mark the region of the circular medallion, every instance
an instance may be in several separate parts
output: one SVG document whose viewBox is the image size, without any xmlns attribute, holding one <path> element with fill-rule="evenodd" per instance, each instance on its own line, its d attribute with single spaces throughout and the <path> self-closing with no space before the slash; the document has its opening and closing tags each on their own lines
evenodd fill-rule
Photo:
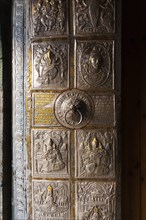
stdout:
<svg viewBox="0 0 146 220">
<path fill-rule="evenodd" d="M 68 90 L 59 95 L 55 102 L 55 115 L 59 123 L 64 126 L 70 128 L 74 129 L 75 128 L 79 128 L 83 127 L 90 122 L 91 118 L 93 114 L 94 109 L 94 105 L 92 100 L 90 96 L 86 93 L 82 91 L 75 89 L 71 89 L 73 90 Z"/>
<path fill-rule="evenodd" d="M 111 67 L 110 61 L 110 57 L 109 53 L 104 46 L 100 44 L 97 44 L 92 47 L 87 46 L 85 47 L 80 59 L 81 59 L 80 62 L 81 73 L 83 78 L 86 82 L 88 84 L 92 86 L 99 86 L 105 83 L 109 76 L 110 70 L 110 65 Z"/>
</svg>

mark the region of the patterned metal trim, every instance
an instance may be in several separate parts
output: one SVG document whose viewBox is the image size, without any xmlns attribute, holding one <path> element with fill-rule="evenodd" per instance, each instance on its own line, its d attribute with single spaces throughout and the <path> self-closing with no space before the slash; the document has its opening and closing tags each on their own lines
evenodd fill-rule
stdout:
<svg viewBox="0 0 146 220">
<path fill-rule="evenodd" d="M 22 220 L 26 220 L 26 206 L 25 185 L 25 164 L 24 132 L 24 77 L 24 56 L 23 58 L 24 52 L 24 1 L 17 0 L 14 2 L 13 15 L 13 207 L 13 219 Z"/>
</svg>

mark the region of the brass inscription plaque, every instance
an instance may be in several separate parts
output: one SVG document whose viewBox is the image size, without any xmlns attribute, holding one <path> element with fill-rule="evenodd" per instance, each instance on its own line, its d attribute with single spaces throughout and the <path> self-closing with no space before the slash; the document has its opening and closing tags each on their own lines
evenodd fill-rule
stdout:
<svg viewBox="0 0 146 220">
<path fill-rule="evenodd" d="M 34 93 L 33 96 L 33 125 L 36 126 L 59 126 L 59 125 L 54 115 L 53 109 L 54 103 L 55 100 L 58 94 L 59 93 Z"/>
<path fill-rule="evenodd" d="M 32 159 L 33 176 L 36 177 L 47 177 L 64 178 L 69 177 L 70 171 L 70 155 L 69 157 L 70 149 L 70 131 L 64 130 L 55 130 L 57 129 L 46 130 L 40 129 L 42 130 L 33 130 L 32 133 L 32 155 L 33 161 Z"/>
</svg>

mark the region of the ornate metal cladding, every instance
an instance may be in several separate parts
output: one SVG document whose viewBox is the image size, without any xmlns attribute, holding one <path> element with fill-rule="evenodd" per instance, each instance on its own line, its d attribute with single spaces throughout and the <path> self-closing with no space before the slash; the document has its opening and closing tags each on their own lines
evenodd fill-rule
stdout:
<svg viewBox="0 0 146 220">
<path fill-rule="evenodd" d="M 75 21 L 74 26 L 75 24 L 75 33 L 83 35 L 88 33 L 89 34 L 95 34 L 95 33 L 99 34 L 110 33 L 114 33 L 115 27 L 115 5 L 114 0 L 88 0 L 75 0 L 74 7 L 74 11 Z"/>
<path fill-rule="evenodd" d="M 33 0 L 32 3 L 32 22 L 33 36 L 36 37 L 44 37 L 54 35 L 58 36 L 59 35 L 66 35 L 68 32 L 67 9 L 68 10 L 67 4 L 68 4 L 67 0 Z"/>
<path fill-rule="evenodd" d="M 70 218 L 70 191 L 69 182 L 65 181 L 33 181 L 33 219 L 52 220 L 69 220 Z"/>
<path fill-rule="evenodd" d="M 115 220 L 115 210 L 116 202 L 115 187 L 115 183 L 95 182 L 78 182 L 76 186 L 76 197 L 77 201 L 76 208 L 77 219 L 82 220 Z"/>
<path fill-rule="evenodd" d="M 33 44 L 33 88 L 38 89 L 62 89 L 67 88 L 69 87 L 68 60 L 68 46 L 66 42 L 62 41 L 56 41 L 58 42 L 41 43 L 37 43 Z"/>
<path fill-rule="evenodd" d="M 110 129 L 105 129 L 107 130 L 94 130 L 88 131 L 82 130 L 76 131 L 76 176 L 80 178 L 113 178 L 115 175 L 115 156 L 114 152 L 115 146 L 115 133 L 114 131 Z"/>
<path fill-rule="evenodd" d="M 33 108 L 32 122 L 33 126 L 59 126 L 59 124 L 56 119 L 54 115 L 53 109 L 55 100 L 59 93 L 33 93 L 33 101 L 32 110 Z"/>
<path fill-rule="evenodd" d="M 69 90 L 64 92 L 56 99 L 55 106 L 55 115 L 60 124 L 61 124 L 66 127 L 73 128 L 80 128 L 84 126 L 88 123 L 89 123 L 93 114 L 94 108 L 93 102 L 91 98 L 88 94 L 84 92 L 79 90 L 73 89 L 74 90 Z"/>
<path fill-rule="evenodd" d="M 64 177 L 68 177 L 70 172 L 69 150 L 70 146 L 70 133 L 69 131 L 57 130 L 33 130 L 32 135 L 32 150 L 33 166 L 33 176 L 36 177 L 59 177 L 57 178 Z"/>
<path fill-rule="evenodd" d="M 113 74 L 113 57 L 114 53 L 113 42 L 111 41 L 77 41 L 76 44 L 76 83 L 78 88 L 85 89 L 92 89 L 92 90 L 97 88 L 100 89 L 112 89 L 113 87 L 113 83 L 114 79 Z"/>
</svg>

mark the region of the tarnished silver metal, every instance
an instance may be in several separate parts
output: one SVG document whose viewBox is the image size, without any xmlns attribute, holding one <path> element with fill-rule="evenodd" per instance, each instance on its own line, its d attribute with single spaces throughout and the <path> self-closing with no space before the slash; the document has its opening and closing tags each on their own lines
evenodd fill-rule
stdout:
<svg viewBox="0 0 146 220">
<path fill-rule="evenodd" d="M 99 34 L 110 33 L 114 33 L 115 29 L 115 4 L 114 0 L 109 1 L 107 0 L 103 1 L 93 0 L 86 0 L 88 1 L 80 0 L 75 0 L 74 3 L 74 20 L 75 18 L 74 24 L 75 34 L 81 34 L 79 35 L 90 34 L 95 34 L 95 33 Z"/>
<path fill-rule="evenodd" d="M 33 219 L 38 220 L 38 219 L 47 220 L 49 219 L 54 220 L 58 220 L 56 219 L 63 220 L 69 220 L 70 218 L 70 186 L 68 181 L 42 181 L 44 180 L 39 181 L 35 180 L 32 184 L 33 184 Z"/>
<path fill-rule="evenodd" d="M 96 130 L 93 129 L 89 130 L 82 130 L 76 131 L 76 145 L 75 143 L 76 149 L 76 177 L 83 178 L 114 178 L 115 176 L 115 155 L 116 139 L 116 135 L 114 130 L 108 129 Z"/>
<path fill-rule="evenodd" d="M 41 178 L 47 177 L 51 177 L 64 178 L 69 177 L 70 171 L 70 156 L 69 158 L 70 152 L 70 131 L 60 130 L 52 129 L 54 130 L 33 130 L 32 133 L 32 168 L 33 172 L 32 172 L 34 177 L 43 177 Z"/>
<path fill-rule="evenodd" d="M 68 1 L 66 0 L 35 0 L 33 1 L 32 2 L 32 28 L 33 36 L 42 37 L 44 37 L 52 35 L 58 36 L 59 35 L 66 35 L 68 32 Z"/>
<path fill-rule="evenodd" d="M 93 90 L 97 88 L 98 89 L 112 89 L 114 84 L 114 63 L 113 59 L 114 51 L 114 45 L 112 41 L 93 41 L 89 40 L 91 41 L 77 41 L 76 44 L 76 86 L 81 89 L 91 89 Z"/>
<path fill-rule="evenodd" d="M 64 92 L 56 99 L 55 104 L 55 115 L 60 124 L 61 124 L 66 127 L 71 128 L 79 128 L 83 127 L 90 122 L 91 119 L 93 115 L 94 109 L 94 107 L 93 102 L 91 98 L 88 94 L 84 92 L 79 90 L 74 89 L 72 90 L 68 90 Z"/>
<path fill-rule="evenodd" d="M 116 209 L 116 184 L 113 182 L 108 183 L 106 182 L 96 182 L 80 181 L 76 183 L 76 200 L 77 202 L 76 207 L 76 211 L 77 219 L 82 220 L 90 220 L 94 219 L 105 220 L 115 220 L 116 218 L 116 213 L 115 215 Z"/>
<path fill-rule="evenodd" d="M 69 44 L 64 41 L 58 41 L 52 42 L 52 41 L 48 43 L 34 43 L 33 46 L 33 88 L 38 89 L 64 89 L 69 87 L 69 82 L 68 57 L 68 45 Z"/>
</svg>

